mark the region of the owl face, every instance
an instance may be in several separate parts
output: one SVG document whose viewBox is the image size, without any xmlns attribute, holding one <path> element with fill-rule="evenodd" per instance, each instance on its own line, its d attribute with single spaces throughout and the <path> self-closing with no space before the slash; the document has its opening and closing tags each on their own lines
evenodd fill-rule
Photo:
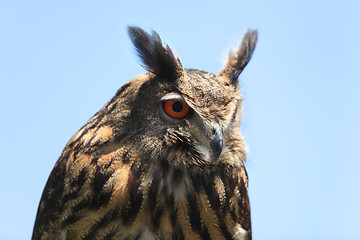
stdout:
<svg viewBox="0 0 360 240">
<path fill-rule="evenodd" d="M 245 35 L 246 44 L 234 55 L 230 55 L 225 69 L 216 74 L 208 73 L 203 71 L 191 69 L 183 69 L 180 60 L 176 58 L 169 47 L 164 47 L 157 33 L 150 35 L 139 28 L 129 27 L 129 34 L 140 57 L 148 73 L 132 80 L 119 90 L 117 97 L 123 100 L 126 93 L 127 102 L 121 104 L 122 109 L 121 126 L 128 126 L 127 130 L 133 141 L 141 141 L 141 139 L 147 139 L 157 143 L 162 152 L 166 150 L 173 155 L 176 161 L 183 160 L 185 164 L 193 164 L 197 165 L 212 164 L 220 161 L 223 155 L 232 148 L 228 143 L 240 142 L 243 144 L 239 134 L 240 119 L 242 104 L 240 89 L 236 79 L 249 60 L 257 38 L 250 34 Z M 129 124 L 124 124 L 124 111 L 128 113 Z"/>
<path fill-rule="evenodd" d="M 238 135 L 239 119 L 239 114 L 241 109 L 240 92 L 236 86 L 222 84 L 220 76 L 196 70 L 184 70 L 183 75 L 171 84 L 172 86 L 170 91 L 164 93 L 159 100 L 159 114 L 164 128 L 162 132 L 168 140 L 172 135 L 179 139 L 187 139 L 180 144 L 186 144 L 191 153 L 195 152 L 200 156 L 197 162 L 206 163 L 212 163 L 218 160 L 226 144 L 232 137 L 233 134 Z M 175 145 L 179 144 L 178 140 Z"/>
</svg>

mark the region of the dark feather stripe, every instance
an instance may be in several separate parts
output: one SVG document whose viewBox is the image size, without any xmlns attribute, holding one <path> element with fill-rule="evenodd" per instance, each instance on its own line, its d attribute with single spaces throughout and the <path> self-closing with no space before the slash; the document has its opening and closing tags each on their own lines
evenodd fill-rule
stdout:
<svg viewBox="0 0 360 240">
<path fill-rule="evenodd" d="M 225 187 L 225 190 L 226 198 L 229 199 L 234 195 L 234 190 L 238 182 L 238 180 L 237 175 L 233 176 L 233 172 L 237 172 L 241 170 L 239 169 L 230 169 L 233 167 L 224 165 L 221 167 L 222 171 L 220 173 L 220 177 Z"/>
<path fill-rule="evenodd" d="M 90 202 L 90 197 L 86 197 L 86 198 L 82 200 L 72 207 L 72 211 L 70 212 L 76 213 L 76 214 L 82 210 L 83 210 L 88 207 L 88 206 Z"/>
<path fill-rule="evenodd" d="M 151 215 L 151 221 L 155 231 L 159 231 L 158 230 L 160 226 L 161 218 L 163 216 L 164 210 L 164 206 L 160 205 L 158 205 L 153 211 Z"/>
<path fill-rule="evenodd" d="M 161 174 L 159 170 L 155 170 L 153 174 L 153 179 L 150 187 L 148 191 L 148 196 L 147 198 L 149 210 L 151 211 L 150 215 L 151 219 L 151 221 L 155 230 L 156 231 L 157 231 L 160 225 L 161 218 L 164 211 L 164 207 L 162 205 L 158 204 L 158 194 L 159 186 L 161 178 Z"/>
<path fill-rule="evenodd" d="M 91 201 L 89 205 L 89 208 L 92 209 L 96 209 L 101 207 L 109 203 L 110 200 L 113 192 L 113 187 L 109 187 L 108 189 L 100 191 L 98 194 L 94 194 L 91 196 L 93 196 Z"/>
<path fill-rule="evenodd" d="M 210 236 L 208 229 L 206 225 L 203 225 L 201 229 L 200 235 L 202 239 L 211 239 Z"/>
<path fill-rule="evenodd" d="M 197 205 L 196 199 L 196 195 L 194 194 L 188 193 L 187 197 L 188 207 L 188 214 L 191 226 L 193 230 L 199 233 L 201 230 L 201 223 L 200 212 Z"/>
<path fill-rule="evenodd" d="M 136 217 L 139 212 L 140 208 L 142 204 L 143 198 L 143 193 L 139 191 L 135 193 L 136 192 L 131 191 L 129 199 L 124 205 L 122 208 L 121 213 L 121 218 L 124 225 L 130 225 L 134 221 Z"/>
<path fill-rule="evenodd" d="M 241 220 L 241 224 L 244 229 L 248 231 L 249 230 L 251 229 L 250 212 L 250 207 L 247 190 L 245 186 L 245 184 L 243 180 L 241 179 L 239 187 L 240 194 L 240 198 L 238 201 L 239 210 L 238 214 Z"/>
<path fill-rule="evenodd" d="M 106 228 L 108 225 L 119 217 L 119 213 L 118 209 L 116 209 L 114 210 L 109 212 L 102 217 L 100 221 L 96 222 L 91 228 L 85 235 L 83 239 L 86 240 L 96 239 L 95 238 L 98 233 L 99 233 L 101 228 Z"/>
<path fill-rule="evenodd" d="M 61 225 L 63 229 L 64 229 L 69 226 L 75 223 L 81 219 L 81 215 L 77 212 L 75 213 L 73 213 L 62 221 Z"/>
<path fill-rule="evenodd" d="M 181 184 L 184 176 L 184 169 L 178 166 L 174 166 L 173 168 L 173 172 L 172 179 L 174 183 L 174 185 L 178 185 Z"/>
<path fill-rule="evenodd" d="M 224 212 L 220 210 L 220 203 L 219 194 L 215 188 L 214 183 L 215 177 L 221 174 L 220 172 L 215 170 L 211 172 L 200 172 L 193 172 L 191 176 L 192 181 L 194 185 L 196 193 L 200 193 L 203 189 L 211 206 L 215 213 L 218 220 L 218 225 L 225 239 L 233 239 L 231 234 L 228 229 L 224 220 Z M 199 210 L 197 208 L 196 199 L 188 197 L 189 207 L 189 214 L 191 225 L 194 229 L 199 230 L 200 214 Z M 223 172 L 222 176 L 228 184 L 231 182 L 230 187 L 228 190 L 229 191 L 236 186 L 232 178 L 228 177 L 227 173 Z M 210 239 L 210 237 L 205 237 L 210 233 L 203 227 L 206 225 L 202 225 L 202 231 L 200 232 L 202 239 Z M 231 196 L 231 192 L 227 194 L 226 204 L 229 205 L 229 197 Z"/>
<path fill-rule="evenodd" d="M 180 228 L 181 231 L 181 229 L 179 225 L 178 212 L 179 211 L 177 207 L 173 206 L 170 206 L 170 219 L 173 230 L 174 231 L 179 228 Z"/>
<path fill-rule="evenodd" d="M 114 172 L 114 171 L 104 169 L 98 166 L 96 166 L 95 172 L 91 175 L 93 176 L 91 184 L 93 191 L 91 202 L 90 201 L 89 207 L 90 209 L 94 209 L 99 208 L 107 204 L 111 198 L 113 191 L 113 185 L 109 185 L 109 186 L 105 188 L 104 186 L 107 182 Z"/>
<path fill-rule="evenodd" d="M 188 205 L 188 214 L 190 222 L 192 229 L 200 234 L 201 239 L 210 239 L 210 235 L 206 225 L 201 223 L 203 222 L 201 220 L 200 209 L 199 211 L 195 193 L 193 196 L 190 192 L 187 197 Z"/>
<path fill-rule="evenodd" d="M 142 204 L 143 198 L 143 193 L 140 191 L 136 191 L 136 193 L 134 189 L 134 191 L 131 191 L 130 194 L 128 201 L 126 202 L 122 208 L 121 214 L 121 218 L 124 225 L 128 225 L 132 223 L 135 219 L 139 211 Z"/>
<path fill-rule="evenodd" d="M 75 205 L 71 207 L 71 214 L 66 217 L 62 222 L 62 227 L 65 228 L 71 225 L 76 223 L 78 221 L 83 217 L 82 211 L 87 209 L 90 204 L 91 200 L 89 195 L 88 197 L 87 197 L 80 201 Z"/>
<path fill-rule="evenodd" d="M 149 209 L 155 209 L 157 204 L 158 192 L 160 182 L 161 178 L 161 174 L 159 170 L 157 168 L 154 172 L 152 179 L 153 177 L 153 179 L 150 187 L 148 191 L 148 201 Z"/>
<path fill-rule="evenodd" d="M 139 187 L 141 183 L 141 175 L 142 171 L 140 168 L 136 168 L 135 164 L 133 164 L 128 180 L 128 187 L 129 191 L 128 194 L 128 199 L 124 205 L 121 210 L 121 216 L 122 222 L 126 225 L 128 225 L 132 223 L 135 219 L 137 215 L 138 214 L 143 201 L 143 193 L 139 188 Z"/>
<path fill-rule="evenodd" d="M 220 229 L 222 233 L 222 234 L 226 240 L 232 240 L 234 239 L 232 235 L 229 231 L 223 219 L 221 218 L 220 217 L 218 224 Z"/>
<path fill-rule="evenodd" d="M 113 171 L 102 169 L 98 166 L 97 166 L 94 175 L 93 173 L 94 178 L 93 176 L 92 186 L 95 194 L 98 194 L 103 188 L 106 183 L 112 175 L 114 171 Z"/>
<path fill-rule="evenodd" d="M 199 193 L 204 187 L 207 183 L 207 176 L 205 171 L 203 172 L 194 171 L 190 173 L 191 180 L 195 189 L 196 193 Z"/>
<path fill-rule="evenodd" d="M 225 218 L 226 211 L 230 206 L 230 201 L 229 203 L 230 198 L 234 195 L 234 190 L 236 186 L 237 180 L 237 179 L 238 178 L 234 179 L 229 175 L 233 172 L 229 170 L 229 166 L 223 164 L 219 167 L 220 171 L 216 173 L 220 176 L 220 178 L 223 183 L 225 190 L 225 201 L 223 205 L 220 209 L 215 210 L 216 215 L 218 220 L 218 225 L 222 233 L 222 234 L 225 238 L 230 240 L 233 239 L 232 235 L 229 230 L 224 220 Z M 211 201 L 212 200 L 214 205 L 217 205 L 217 200 L 212 198 L 212 194 L 210 191 L 208 195 L 209 197 L 209 201 Z"/>
<path fill-rule="evenodd" d="M 173 224 L 173 228 L 172 237 L 173 240 L 184 240 L 185 238 L 185 236 L 182 229 L 179 225 L 178 222 L 177 224 Z"/>
<path fill-rule="evenodd" d="M 220 194 L 215 187 L 215 180 L 218 174 L 218 171 L 214 171 L 210 172 L 209 176 L 207 176 L 208 180 L 208 183 L 204 185 L 205 194 L 206 194 L 210 204 L 212 208 L 215 212 L 219 210 L 221 205 L 219 195 Z"/>
<path fill-rule="evenodd" d="M 62 205 L 66 205 L 68 201 L 70 201 L 78 197 L 79 193 L 87 179 L 87 176 L 88 172 L 84 169 L 82 169 L 76 178 L 71 181 L 70 184 L 70 192 L 65 194 L 62 199 Z"/>
</svg>

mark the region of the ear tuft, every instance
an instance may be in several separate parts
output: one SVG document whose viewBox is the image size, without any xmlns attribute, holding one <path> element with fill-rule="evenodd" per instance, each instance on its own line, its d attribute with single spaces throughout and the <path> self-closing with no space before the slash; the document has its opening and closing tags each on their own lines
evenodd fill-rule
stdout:
<svg viewBox="0 0 360 240">
<path fill-rule="evenodd" d="M 221 72 L 220 70 L 219 74 L 227 76 L 230 80 L 232 82 L 236 81 L 243 70 L 246 66 L 250 60 L 254 51 L 257 42 L 258 34 L 257 30 L 253 30 L 249 29 L 244 35 L 240 46 L 237 50 L 235 54 L 231 52 L 229 54 L 227 62 L 225 67 Z"/>
<path fill-rule="evenodd" d="M 140 59 L 141 59 L 144 68 L 148 71 L 163 79 L 174 80 L 180 77 L 183 73 L 183 69 L 180 60 L 176 58 L 170 47 L 168 45 L 164 46 L 158 34 L 153 31 L 151 35 L 146 32 L 142 29 L 138 27 L 132 26 L 128 26 L 128 33 Z"/>
</svg>

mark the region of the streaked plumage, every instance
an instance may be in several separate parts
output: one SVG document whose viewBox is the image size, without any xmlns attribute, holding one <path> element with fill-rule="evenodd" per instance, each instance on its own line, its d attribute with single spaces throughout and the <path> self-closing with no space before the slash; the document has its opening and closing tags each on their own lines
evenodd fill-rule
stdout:
<svg viewBox="0 0 360 240">
<path fill-rule="evenodd" d="M 250 207 L 247 192 L 248 179 L 245 167 L 245 145 L 240 135 L 240 123 L 242 104 L 240 89 L 237 78 L 251 58 L 257 39 L 257 31 L 250 30 L 246 33 L 240 47 L 234 54 L 230 54 L 225 68 L 218 73 L 214 74 L 192 69 L 183 69 L 181 63 L 168 46 L 164 47 L 159 37 L 154 31 L 151 35 L 136 27 L 129 27 L 129 35 L 148 73 L 134 78 L 119 89 L 115 96 L 78 131 L 67 144 L 50 175 L 44 190 L 39 206 L 32 239 L 251 239 Z M 175 118 L 165 108 L 166 102 L 171 100 L 178 103 L 170 106 L 175 114 L 187 110 L 185 117 Z M 184 110 L 184 106 L 190 107 Z"/>
</svg>

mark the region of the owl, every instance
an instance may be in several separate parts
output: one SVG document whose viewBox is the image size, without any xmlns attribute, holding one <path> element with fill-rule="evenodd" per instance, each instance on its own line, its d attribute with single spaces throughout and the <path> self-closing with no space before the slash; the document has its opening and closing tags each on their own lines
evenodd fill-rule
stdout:
<svg viewBox="0 0 360 240">
<path fill-rule="evenodd" d="M 242 107 L 242 98 L 238 81 L 238 77 L 248 63 L 253 53 L 257 40 L 257 30 L 248 30 L 236 52 L 229 54 L 225 67 L 216 74 L 194 69 L 184 69 L 180 61 L 168 45 L 164 45 L 156 32 L 148 33 L 138 27 L 130 26 L 127 31 L 147 73 L 129 81 L 118 90 L 113 98 L 88 121 L 68 142 L 50 174 L 42 195 L 37 214 L 32 239 L 207 239 L 251 239 L 251 224 L 248 194 L 248 176 L 244 165 L 246 159 L 245 144 L 240 134 L 240 126 Z"/>
</svg>

